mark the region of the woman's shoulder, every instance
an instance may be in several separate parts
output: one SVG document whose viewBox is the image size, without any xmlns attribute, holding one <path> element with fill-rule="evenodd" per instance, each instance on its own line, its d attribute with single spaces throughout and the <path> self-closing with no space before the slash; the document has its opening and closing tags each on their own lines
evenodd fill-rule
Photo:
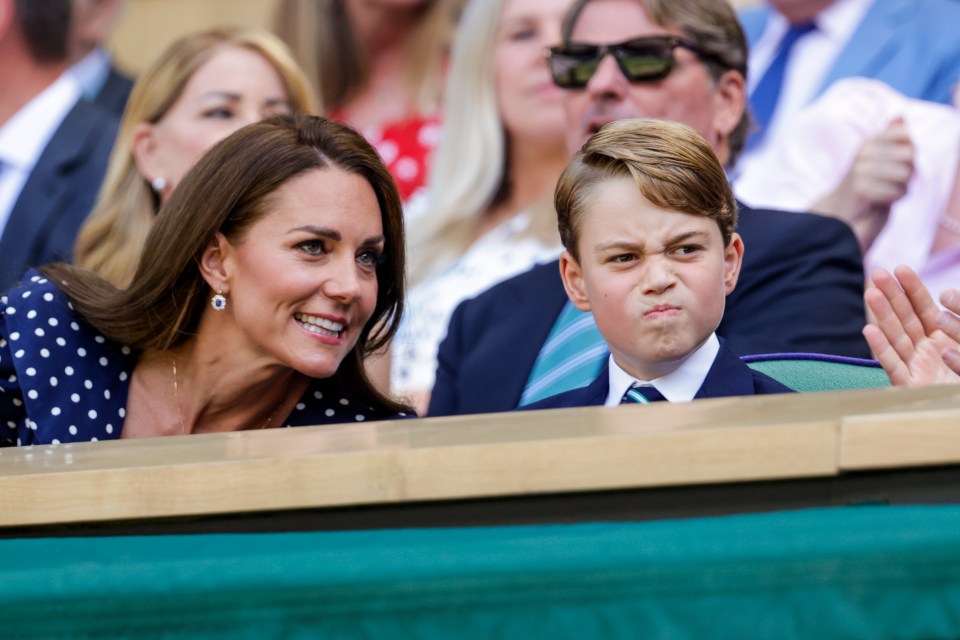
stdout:
<svg viewBox="0 0 960 640">
<path fill-rule="evenodd" d="M 52 354 L 64 349 L 75 350 L 82 356 L 88 351 L 105 353 L 122 350 L 128 356 L 131 350 L 108 339 L 84 320 L 64 293 L 57 285 L 36 271 L 32 270 L 27 272 L 23 279 L 0 298 L 0 308 L 3 312 L 8 340 L 28 352 L 36 350 L 43 354 Z"/>
<path fill-rule="evenodd" d="M 76 315 L 70 302 L 60 289 L 47 278 L 34 270 L 30 270 L 24 275 L 23 279 L 0 297 L 0 304 L 8 325 L 24 328 L 30 326 L 34 329 L 33 333 L 39 337 L 44 335 L 44 326 L 57 326 L 59 322 Z"/>
</svg>

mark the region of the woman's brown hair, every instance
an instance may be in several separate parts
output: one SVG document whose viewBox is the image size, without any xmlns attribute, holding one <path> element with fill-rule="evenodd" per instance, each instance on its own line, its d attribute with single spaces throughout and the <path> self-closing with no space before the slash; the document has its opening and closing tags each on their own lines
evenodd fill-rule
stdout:
<svg viewBox="0 0 960 640">
<path fill-rule="evenodd" d="M 81 316 L 105 336 L 136 349 L 169 349 L 195 333 L 211 292 L 199 269 L 199 257 L 218 231 L 232 242 L 239 242 L 250 227 L 266 213 L 265 199 L 289 180 L 310 170 L 335 167 L 364 178 L 372 187 L 379 203 L 385 239 L 384 258 L 376 270 L 378 290 L 374 313 L 362 331 L 354 350 L 346 358 L 333 378 L 366 394 L 371 401 L 398 412 L 407 409 L 374 389 L 365 376 L 362 364 L 366 355 L 385 346 L 395 332 L 402 311 L 404 291 L 404 237 L 401 200 L 394 182 L 372 146 L 355 130 L 320 117 L 295 114 L 276 117 L 242 128 L 213 147 L 189 172 L 159 212 L 130 285 L 122 290 L 95 273 L 65 264 L 51 265 L 40 270 L 63 290 Z"/>
</svg>

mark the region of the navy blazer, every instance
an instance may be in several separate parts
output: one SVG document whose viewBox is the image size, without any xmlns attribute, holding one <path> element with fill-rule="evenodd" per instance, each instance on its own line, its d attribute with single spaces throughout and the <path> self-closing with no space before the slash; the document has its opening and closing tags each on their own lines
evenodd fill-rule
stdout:
<svg viewBox="0 0 960 640">
<path fill-rule="evenodd" d="M 111 65 L 109 73 L 103 85 L 92 102 L 102 110 L 118 119 L 122 117 L 125 107 L 134 84 L 133 79 L 119 71 Z"/>
<path fill-rule="evenodd" d="M 908 97 L 950 104 L 951 90 L 960 75 L 960 39 L 956 36 L 960 23 L 960 3 L 955 0 L 876 0 L 864 17 L 824 78 L 814 97 L 818 96 L 838 79 L 857 76 L 873 78 L 884 82 Z M 740 19 L 750 46 L 755 45 L 773 11 L 767 2 L 740 12 Z"/>
<path fill-rule="evenodd" d="M 70 259 L 77 232 L 92 208 L 101 185 L 117 131 L 118 121 L 85 100 L 79 100 L 69 112 L 43 151 L 15 203 L 0 240 L 0 290 L 5 290 L 18 281 L 28 268 L 51 262 Z"/>
<path fill-rule="evenodd" d="M 810 352 L 866 358 L 871 356 L 861 331 L 866 319 L 863 300 L 864 280 L 861 252 L 854 234 L 843 222 L 817 215 L 752 209 L 740 204 L 738 229 L 746 248 L 738 286 L 727 299 L 725 315 L 717 331 L 732 351 L 742 355 L 793 352 Z M 439 347 L 437 375 L 428 416 L 508 411 L 517 407 L 540 350 L 567 300 L 556 260 L 498 284 L 477 297 L 461 303 L 453 313 L 446 337 Z"/>
<path fill-rule="evenodd" d="M 717 356 L 694 399 L 736 396 L 746 396 L 782 393 L 793 393 L 794 391 L 769 376 L 753 370 L 741 361 L 721 340 Z M 604 405 L 609 392 L 609 372 L 607 367 L 590 385 L 561 393 L 523 407 L 519 410 L 531 410 Z"/>
</svg>

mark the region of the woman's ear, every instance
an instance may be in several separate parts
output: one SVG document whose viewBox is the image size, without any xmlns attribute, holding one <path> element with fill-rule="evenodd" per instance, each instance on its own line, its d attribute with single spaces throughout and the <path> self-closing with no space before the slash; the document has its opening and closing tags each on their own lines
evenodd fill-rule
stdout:
<svg viewBox="0 0 960 640">
<path fill-rule="evenodd" d="M 584 287 L 583 272 L 575 258 L 568 251 L 564 251 L 560 257 L 559 267 L 561 276 L 567 295 L 571 302 L 578 310 L 586 312 L 591 311 L 590 303 Z"/>
<path fill-rule="evenodd" d="M 231 269 L 232 246 L 225 236 L 220 232 L 216 232 L 201 255 L 199 265 L 201 274 L 213 291 L 228 293 Z"/>
<path fill-rule="evenodd" d="M 162 165 L 156 133 L 156 124 L 144 122 L 136 125 L 133 129 L 131 147 L 131 154 L 138 171 L 151 186 L 159 179 L 163 182 L 163 186 L 158 194 L 164 200 L 172 190 L 170 182 L 171 176 L 165 175 Z"/>
</svg>

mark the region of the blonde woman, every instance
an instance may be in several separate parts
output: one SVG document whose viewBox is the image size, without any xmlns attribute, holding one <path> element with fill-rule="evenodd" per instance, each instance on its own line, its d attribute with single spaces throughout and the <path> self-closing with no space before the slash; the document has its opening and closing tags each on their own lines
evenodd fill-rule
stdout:
<svg viewBox="0 0 960 640">
<path fill-rule="evenodd" d="M 460 0 L 280 0 L 276 22 L 277 32 L 290 46 L 299 62 L 318 89 L 324 112 L 357 128 L 376 146 L 398 184 L 402 198 L 407 199 L 424 184 L 429 157 L 436 143 L 439 130 L 439 109 L 449 42 Z"/>
<path fill-rule="evenodd" d="M 543 48 L 560 42 L 560 25 L 570 0 L 472 0 L 467 6 L 455 38 L 444 110 L 446 118 L 425 198 L 408 209 L 410 299 L 408 309 L 392 348 L 391 381 L 394 390 L 424 409 L 434 379 L 436 352 L 452 311 L 459 302 L 542 261 L 555 258 L 560 250 L 551 198 L 555 182 L 566 163 L 562 93 L 552 82 L 543 57 Z"/>
<path fill-rule="evenodd" d="M 138 78 L 127 105 L 97 204 L 81 229 L 75 249 L 75 264 L 97 272 L 117 286 L 128 285 L 160 204 L 167 199 L 182 177 L 208 148 L 241 127 L 271 115 L 293 111 L 316 112 L 316 100 L 311 86 L 283 43 L 269 32 L 246 29 L 218 29 L 185 36 L 171 45 L 157 61 Z"/>
</svg>

